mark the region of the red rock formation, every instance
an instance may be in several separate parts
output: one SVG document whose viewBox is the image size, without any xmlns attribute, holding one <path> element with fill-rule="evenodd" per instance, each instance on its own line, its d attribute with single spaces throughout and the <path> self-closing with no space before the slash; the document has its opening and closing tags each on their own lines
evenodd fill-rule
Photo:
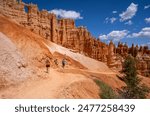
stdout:
<svg viewBox="0 0 150 116">
<path fill-rule="evenodd" d="M 80 27 L 76 27 L 75 24 L 74 20 L 70 19 L 57 19 L 55 15 L 45 10 L 39 11 L 37 5 L 33 4 L 26 4 L 21 1 L 21 0 L 18 2 L 15 0 L 7 0 L 3 1 L 1 0 L 0 5 L 0 13 L 11 18 L 15 20 L 20 24 L 24 26 L 34 32 L 38 34 L 51 41 L 71 49 L 75 50 L 92 58 L 102 61 L 107 62 L 108 48 L 108 46 L 91 36 L 91 35 L 86 28 L 82 26 Z M 25 10 L 26 8 L 26 12 Z"/>
<path fill-rule="evenodd" d="M 139 74 L 150 77 L 150 54 L 147 46 L 143 46 L 145 47 L 141 46 L 139 48 L 137 44 L 135 47 L 133 43 L 132 46 L 129 48 L 126 44 L 124 45 L 120 43 L 119 43 L 117 48 L 116 53 L 119 54 L 124 58 L 129 54 L 131 54 L 134 58 L 135 56 L 137 68 Z"/>
</svg>

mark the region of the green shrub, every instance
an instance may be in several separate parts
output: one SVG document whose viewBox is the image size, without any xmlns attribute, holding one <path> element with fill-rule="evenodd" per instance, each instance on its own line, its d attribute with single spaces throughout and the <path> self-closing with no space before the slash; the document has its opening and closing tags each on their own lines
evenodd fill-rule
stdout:
<svg viewBox="0 0 150 116">
<path fill-rule="evenodd" d="M 99 80 L 96 79 L 94 80 L 95 82 L 99 87 L 101 91 L 99 95 L 102 99 L 114 99 L 118 98 L 114 91 L 110 86 L 103 82 Z"/>
</svg>

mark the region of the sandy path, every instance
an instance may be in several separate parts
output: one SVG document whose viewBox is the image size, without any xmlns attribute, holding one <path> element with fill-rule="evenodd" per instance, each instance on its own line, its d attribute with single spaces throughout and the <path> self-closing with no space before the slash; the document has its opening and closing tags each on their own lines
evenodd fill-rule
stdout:
<svg viewBox="0 0 150 116">
<path fill-rule="evenodd" d="M 99 74 L 112 75 L 116 75 L 117 73 L 111 71 L 105 72 L 95 71 L 91 70 L 93 71 L 89 70 L 83 69 L 69 68 L 71 69 L 66 69 L 63 71 L 68 72 L 72 72 L 76 74 L 77 73 L 82 73 L 80 72 L 85 73 L 92 73 Z"/>
<path fill-rule="evenodd" d="M 64 83 L 65 83 L 63 78 L 59 78 L 61 77 L 54 71 L 51 70 L 49 74 L 47 74 L 45 78 L 39 79 L 35 81 L 36 80 L 32 81 L 31 81 L 26 84 L 21 88 L 20 92 L 19 92 L 14 96 L 12 97 L 17 98 L 40 98 L 38 99 L 47 98 L 56 98 L 59 90 L 62 86 L 63 88 Z"/>
<path fill-rule="evenodd" d="M 0 98 L 9 98 L 14 99 L 19 98 L 24 99 L 28 98 L 29 99 L 37 99 L 62 98 L 91 98 L 98 98 L 96 97 L 97 93 L 97 88 L 96 88 L 92 79 L 97 78 L 98 78 L 109 84 L 110 85 L 114 85 L 111 87 L 116 88 L 120 87 L 122 82 L 115 78 L 115 73 L 107 73 L 107 77 L 105 72 L 101 72 L 86 70 L 78 69 L 72 68 L 74 69 L 67 68 L 65 69 L 51 69 L 49 74 L 48 74 L 43 71 L 44 69 L 40 72 L 39 73 L 40 75 L 38 79 L 35 79 L 35 77 L 33 77 L 34 79 L 27 80 L 27 81 L 23 83 L 18 86 L 11 87 L 5 90 L 0 92 Z M 69 88 L 69 92 L 67 92 L 68 89 L 66 88 Z M 91 89 L 93 93 L 90 92 Z M 88 83 L 88 87 L 87 85 Z"/>
<path fill-rule="evenodd" d="M 55 98 L 59 98 L 59 95 L 60 91 L 61 91 L 72 83 L 82 80 L 84 80 L 86 79 L 84 75 L 79 74 L 65 73 L 64 73 L 60 68 L 58 73 L 56 70 L 52 69 L 49 74 L 45 74 L 45 77 L 39 78 L 41 79 L 33 80 L 29 80 L 20 85 L 16 87 L 12 87 L 7 89 L 7 90 L 2 91 L 0 95 L 2 99 L 3 98 L 28 98 L 33 99 L 37 98 L 42 99 Z M 44 71 L 43 73 L 45 73 Z"/>
<path fill-rule="evenodd" d="M 52 70 L 46 78 L 35 81 L 29 82 L 29 84 L 25 84 L 20 90 L 18 93 L 19 94 L 14 95 L 13 98 L 40 98 L 38 99 L 47 98 L 59 98 L 60 92 L 64 90 L 64 89 L 68 87 L 73 83 L 77 82 L 91 78 L 88 74 L 88 71 L 81 70 L 81 72 L 80 73 L 76 73 L 80 71 L 77 69 L 69 69 L 61 70 L 63 69 L 59 69 L 55 70 Z M 98 73 L 96 74 L 102 74 L 100 73 L 96 72 Z M 111 76 L 111 73 L 110 74 Z"/>
</svg>

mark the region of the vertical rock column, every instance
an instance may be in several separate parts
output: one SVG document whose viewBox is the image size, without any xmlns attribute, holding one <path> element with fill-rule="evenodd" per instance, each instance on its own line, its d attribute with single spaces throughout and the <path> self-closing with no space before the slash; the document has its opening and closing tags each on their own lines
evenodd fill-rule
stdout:
<svg viewBox="0 0 150 116">
<path fill-rule="evenodd" d="M 39 13 L 37 5 L 31 4 L 29 4 L 28 7 L 28 26 L 30 29 L 32 31 L 38 34 L 39 34 L 39 26 L 38 15 L 38 11 Z"/>
<path fill-rule="evenodd" d="M 55 43 L 57 43 L 57 37 L 56 33 L 57 35 L 56 31 L 57 27 L 57 22 L 56 15 L 52 14 L 52 19 L 51 23 L 52 22 L 51 26 L 52 32 L 51 33 L 52 37 L 51 35 L 51 41 Z"/>
<path fill-rule="evenodd" d="M 112 41 L 110 41 L 108 49 L 108 52 L 107 63 L 109 67 L 113 62 L 114 64 L 114 45 Z"/>
<path fill-rule="evenodd" d="M 67 40 L 66 35 L 66 31 L 65 20 L 63 20 L 62 25 L 62 30 L 63 28 L 62 32 L 63 36 L 62 34 L 62 45 L 65 46 Z"/>
</svg>

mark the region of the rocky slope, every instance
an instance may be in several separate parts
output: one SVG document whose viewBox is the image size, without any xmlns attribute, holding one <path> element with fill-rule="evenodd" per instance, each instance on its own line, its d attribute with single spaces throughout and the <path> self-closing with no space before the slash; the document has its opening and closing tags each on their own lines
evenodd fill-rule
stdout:
<svg viewBox="0 0 150 116">
<path fill-rule="evenodd" d="M 28 65 L 21 52 L 19 52 L 13 42 L 6 36 L 4 34 L 0 32 L 0 77 L 1 85 L 2 87 L 2 84 L 6 85 L 11 83 L 21 81 L 27 78 L 30 74 L 30 69 L 29 71 Z"/>
</svg>

